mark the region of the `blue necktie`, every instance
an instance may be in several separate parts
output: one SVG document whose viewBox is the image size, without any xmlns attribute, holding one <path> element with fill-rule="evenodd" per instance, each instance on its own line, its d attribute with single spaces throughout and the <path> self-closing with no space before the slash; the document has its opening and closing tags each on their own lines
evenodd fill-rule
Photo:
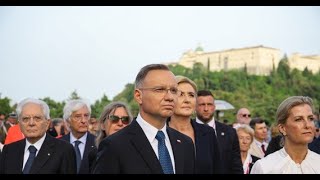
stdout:
<svg viewBox="0 0 320 180">
<path fill-rule="evenodd" d="M 76 154 L 76 158 L 77 168 L 77 173 L 78 173 L 80 168 L 81 162 L 81 155 L 79 147 L 79 144 L 82 142 L 77 140 L 75 142 L 75 146 L 74 146 Z"/>
<path fill-rule="evenodd" d="M 23 174 L 29 174 L 29 172 L 31 168 L 33 162 L 35 158 L 37 150 L 33 145 L 30 145 L 28 149 L 30 153 L 24 168 L 23 170 Z"/>
<path fill-rule="evenodd" d="M 159 160 L 163 170 L 164 174 L 174 174 L 173 169 L 173 168 L 170 156 L 167 148 L 165 144 L 165 136 L 163 132 L 159 130 L 156 136 L 157 141 L 158 139 L 158 148 Z"/>
</svg>

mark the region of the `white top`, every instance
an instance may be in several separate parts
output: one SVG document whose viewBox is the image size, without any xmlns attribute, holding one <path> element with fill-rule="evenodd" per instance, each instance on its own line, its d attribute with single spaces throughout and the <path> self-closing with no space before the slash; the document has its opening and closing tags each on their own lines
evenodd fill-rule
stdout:
<svg viewBox="0 0 320 180">
<path fill-rule="evenodd" d="M 302 162 L 303 163 L 299 164 L 295 163 L 287 153 L 284 148 L 281 149 L 257 161 L 256 162 L 253 166 L 252 171 L 251 169 L 251 174 L 320 174 L 320 155 L 312 151 L 308 150 L 307 154 L 305 158 Z"/>
<path fill-rule="evenodd" d="M 249 174 L 250 171 L 249 166 L 252 161 L 252 158 L 250 154 L 248 152 L 247 155 L 246 159 L 243 164 L 243 168 L 244 174 Z"/>
<path fill-rule="evenodd" d="M 141 117 L 140 113 L 139 113 L 136 119 L 137 122 L 141 127 L 150 143 L 155 153 L 159 160 L 158 145 L 158 140 L 155 138 L 158 131 L 162 131 L 164 133 L 165 137 L 165 144 L 169 152 L 173 168 L 175 174 L 175 164 L 173 152 L 169 137 L 166 130 L 166 122 L 165 124 L 162 128 L 162 129 L 159 130 L 150 124 Z"/>
</svg>

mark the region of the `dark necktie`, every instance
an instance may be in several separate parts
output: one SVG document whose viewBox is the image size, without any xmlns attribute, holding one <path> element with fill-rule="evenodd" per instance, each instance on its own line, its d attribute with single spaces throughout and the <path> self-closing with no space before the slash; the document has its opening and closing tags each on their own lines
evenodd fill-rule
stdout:
<svg viewBox="0 0 320 180">
<path fill-rule="evenodd" d="M 79 147 L 79 144 L 82 142 L 78 140 L 75 141 L 75 146 L 74 146 L 76 154 L 76 158 L 77 168 L 77 173 L 78 173 L 80 168 L 81 162 L 81 155 Z"/>
<path fill-rule="evenodd" d="M 23 170 L 23 174 L 29 174 L 31 167 L 36 155 L 37 149 L 32 145 L 30 145 L 28 149 L 30 153 L 24 168 Z"/>
<path fill-rule="evenodd" d="M 159 160 L 163 170 L 164 174 L 173 174 L 173 168 L 170 156 L 167 148 L 165 144 L 165 136 L 163 132 L 159 130 L 156 136 L 157 141 L 158 139 L 158 148 Z"/>
<path fill-rule="evenodd" d="M 264 154 L 266 153 L 265 146 L 263 143 L 261 146 L 261 148 Z"/>
</svg>

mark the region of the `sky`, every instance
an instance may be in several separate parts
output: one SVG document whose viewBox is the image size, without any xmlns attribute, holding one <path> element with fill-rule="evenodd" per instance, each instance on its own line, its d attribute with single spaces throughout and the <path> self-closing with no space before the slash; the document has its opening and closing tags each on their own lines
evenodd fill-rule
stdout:
<svg viewBox="0 0 320 180">
<path fill-rule="evenodd" d="M 8 97 L 15 103 L 28 97 L 39 98 L 49 97 L 57 102 L 67 100 L 75 89 L 79 96 L 88 100 L 93 103 L 105 94 L 111 99 L 123 90 L 127 83 L 133 83 L 138 72 L 143 66 L 153 63 L 160 63 L 177 62 L 183 53 L 200 45 L 206 51 L 217 51 L 234 48 L 250 47 L 260 45 L 279 49 L 288 55 L 297 52 L 306 55 L 320 54 L 320 7 L 242 7 L 213 7 L 203 7 L 199 6 L 193 7 L 156 7 L 148 6 L 138 7 L 96 6 L 36 7 L 5 7 L 1 6 L 0 11 L 0 86 L 1 98 Z"/>
</svg>

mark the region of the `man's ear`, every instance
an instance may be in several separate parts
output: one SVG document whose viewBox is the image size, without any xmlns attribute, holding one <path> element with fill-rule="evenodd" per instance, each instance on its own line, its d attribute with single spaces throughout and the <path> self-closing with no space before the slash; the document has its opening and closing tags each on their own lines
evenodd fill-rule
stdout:
<svg viewBox="0 0 320 180">
<path fill-rule="evenodd" d="M 135 89 L 134 94 L 134 98 L 139 105 L 143 104 L 142 103 L 142 95 L 141 90 L 137 89 Z"/>
</svg>

